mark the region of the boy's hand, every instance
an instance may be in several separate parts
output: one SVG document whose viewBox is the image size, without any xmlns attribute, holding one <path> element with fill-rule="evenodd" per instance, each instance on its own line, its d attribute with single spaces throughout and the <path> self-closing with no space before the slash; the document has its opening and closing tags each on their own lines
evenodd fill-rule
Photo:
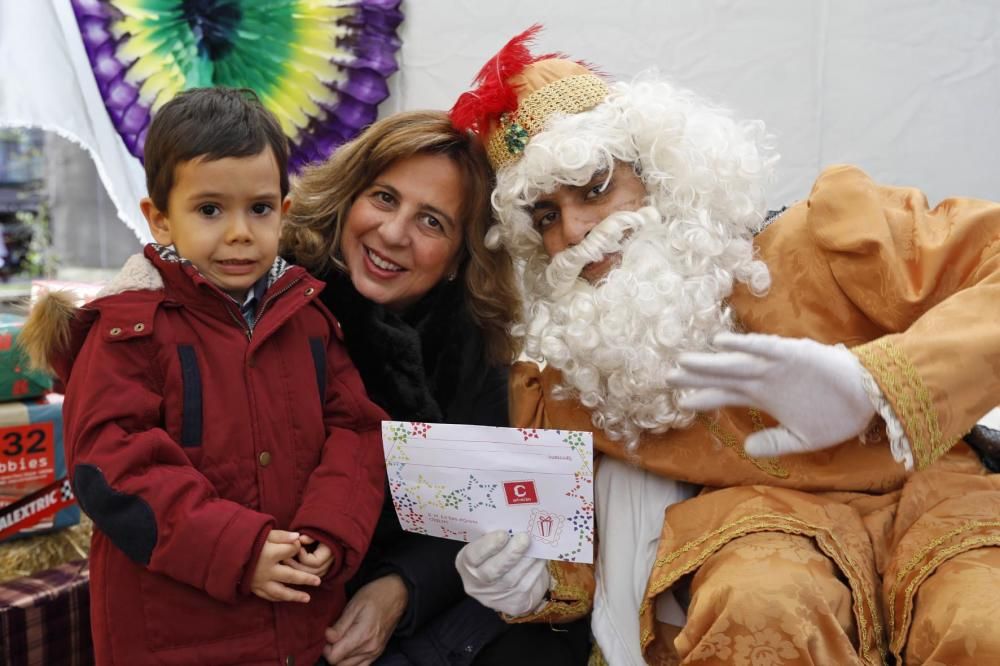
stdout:
<svg viewBox="0 0 1000 666">
<path fill-rule="evenodd" d="M 251 583 L 251 591 L 256 595 L 271 602 L 292 601 L 306 603 L 310 602 L 310 596 L 305 592 L 293 589 L 288 585 L 303 585 L 318 586 L 320 582 L 319 576 L 303 571 L 299 571 L 281 562 L 294 557 L 301 549 L 301 537 L 298 533 L 279 530 L 271 530 L 258 558 Z"/>
<path fill-rule="evenodd" d="M 285 563 L 297 570 L 313 574 L 322 578 L 327 573 L 333 562 L 333 552 L 328 546 L 302 533 L 299 538 L 302 547 L 293 559 L 289 560 Z M 315 548 L 310 549 L 306 548 L 315 543 Z"/>
</svg>

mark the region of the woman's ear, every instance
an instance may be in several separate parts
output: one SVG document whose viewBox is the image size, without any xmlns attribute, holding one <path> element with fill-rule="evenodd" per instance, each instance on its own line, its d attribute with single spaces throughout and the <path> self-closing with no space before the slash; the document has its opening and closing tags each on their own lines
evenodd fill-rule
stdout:
<svg viewBox="0 0 1000 666">
<path fill-rule="evenodd" d="M 149 197 L 144 197 L 140 202 L 140 208 L 143 215 L 156 242 L 161 245 L 171 245 L 173 241 L 168 218 L 165 212 L 158 209 Z"/>
<path fill-rule="evenodd" d="M 446 274 L 447 281 L 452 282 L 461 274 L 463 265 L 466 263 L 469 253 L 466 244 L 462 243 L 456 256 L 452 261 Z"/>
</svg>

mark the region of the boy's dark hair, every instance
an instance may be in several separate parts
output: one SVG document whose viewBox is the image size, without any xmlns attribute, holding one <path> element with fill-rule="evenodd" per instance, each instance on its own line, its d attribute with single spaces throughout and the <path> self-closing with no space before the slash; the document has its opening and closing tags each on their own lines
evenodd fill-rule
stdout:
<svg viewBox="0 0 1000 666">
<path fill-rule="evenodd" d="M 255 156 L 269 145 L 278 164 L 282 199 L 289 191 L 287 167 L 289 151 L 288 142 L 275 117 L 266 109 L 252 90 L 220 87 L 190 89 L 182 92 L 165 104 L 154 116 L 145 141 L 144 162 L 148 195 L 159 210 L 166 211 L 178 164 L 201 157 L 208 161 Z"/>
</svg>

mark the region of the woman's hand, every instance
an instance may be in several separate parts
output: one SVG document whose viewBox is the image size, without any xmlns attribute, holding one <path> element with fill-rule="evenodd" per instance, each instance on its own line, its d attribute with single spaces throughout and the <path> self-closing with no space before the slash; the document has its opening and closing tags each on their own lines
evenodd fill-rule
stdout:
<svg viewBox="0 0 1000 666">
<path fill-rule="evenodd" d="M 351 598 L 340 617 L 333 626 L 327 629 L 325 636 L 328 643 L 323 654 L 328 663 L 340 666 L 367 666 L 382 654 L 408 604 L 408 591 L 402 579 L 397 574 L 390 574 L 366 584 Z"/>
</svg>

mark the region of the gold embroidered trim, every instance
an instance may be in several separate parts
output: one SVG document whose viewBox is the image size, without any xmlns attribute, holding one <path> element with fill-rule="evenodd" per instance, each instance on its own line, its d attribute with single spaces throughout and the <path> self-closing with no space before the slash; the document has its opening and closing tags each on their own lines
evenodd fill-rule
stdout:
<svg viewBox="0 0 1000 666">
<path fill-rule="evenodd" d="M 917 369 L 898 346 L 887 340 L 881 339 L 853 348 L 852 351 L 872 374 L 892 404 L 912 445 L 917 470 L 925 468 L 952 446 L 954 440 L 943 436 L 929 391 L 919 375 Z"/>
<path fill-rule="evenodd" d="M 722 428 L 716 420 L 711 419 L 708 415 L 702 413 L 698 415 L 698 420 L 708 429 L 710 433 L 718 439 L 726 446 L 737 452 L 740 457 L 771 476 L 784 479 L 789 477 L 790 473 L 775 459 L 760 459 L 749 456 L 742 445 L 734 434 Z M 765 428 L 759 411 L 751 408 L 750 412 L 755 432 Z"/>
<path fill-rule="evenodd" d="M 558 562 L 554 561 L 550 561 L 547 566 L 551 577 L 555 584 L 552 593 L 553 597 L 560 600 L 588 601 L 591 597 L 591 591 L 583 586 L 570 584 L 567 580 L 566 572 Z M 581 565 L 581 567 L 586 566 L 590 565 Z"/>
<path fill-rule="evenodd" d="M 697 569 L 712 555 L 728 542 L 751 533 L 773 531 L 808 536 L 814 539 L 819 549 L 837 565 L 847 578 L 853 593 L 854 615 L 857 620 L 861 642 L 861 657 L 870 663 L 881 664 L 886 658 L 886 648 L 882 640 L 882 630 L 876 606 L 862 575 L 860 568 L 837 538 L 827 530 L 807 523 L 796 518 L 774 514 L 754 514 L 732 522 L 687 543 L 655 562 L 654 569 L 666 566 L 715 537 L 722 536 L 711 543 L 687 566 L 667 570 L 653 582 L 648 596 L 654 597 L 662 592 L 683 576 Z M 873 644 L 877 648 L 881 661 L 872 661 L 869 655 Z M 652 636 L 641 636 L 641 646 L 644 652 Z M 823 543 L 826 539 L 833 543 L 833 548 Z M 868 621 L 869 617 L 872 625 L 869 630 Z"/>
<path fill-rule="evenodd" d="M 529 615 L 513 617 L 501 612 L 502 619 L 509 624 L 534 623 L 548 621 L 566 622 L 583 617 L 590 611 L 590 603 L 585 601 L 575 601 L 569 602 L 558 600 L 551 600 L 539 610 Z"/>
<path fill-rule="evenodd" d="M 496 171 L 517 160 L 531 137 L 542 131 L 549 118 L 556 113 L 570 115 L 586 111 L 598 105 L 608 96 L 609 88 L 603 80 L 592 74 L 579 74 L 558 79 L 539 88 L 521 100 L 516 111 L 502 115 L 498 124 L 489 135 L 486 144 L 488 158 Z"/>
<path fill-rule="evenodd" d="M 640 605 L 639 610 L 639 616 L 641 617 L 649 611 L 651 607 L 651 603 L 649 599 L 645 598 Z"/>
<path fill-rule="evenodd" d="M 652 641 L 654 634 L 649 628 L 642 628 L 640 632 L 640 645 L 643 650 Z M 642 627 L 643 621 L 643 616 L 650 612 L 652 607 L 651 601 L 649 597 L 644 597 L 639 609 L 640 627 Z M 650 620 L 655 623 L 655 619 Z"/>
<path fill-rule="evenodd" d="M 564 621 L 581 617 L 589 613 L 592 605 L 591 593 L 585 586 L 569 584 L 566 580 L 562 567 L 555 561 L 550 561 L 547 567 L 553 582 L 550 601 L 539 610 L 529 615 L 519 616 L 510 616 L 506 614 L 501 614 L 505 622 L 513 624 L 554 620 L 560 620 Z"/>
<path fill-rule="evenodd" d="M 989 537 L 980 537 L 969 539 L 941 551 L 918 572 L 905 591 L 904 614 L 900 629 L 900 634 L 905 635 L 904 629 L 910 625 L 913 606 L 912 601 L 916 588 L 939 566 L 944 562 L 959 554 L 982 547 L 1000 545 L 1000 534 Z M 897 658 L 898 663 L 902 663 L 901 653 L 903 645 L 898 641 L 893 640 L 892 651 Z"/>
<path fill-rule="evenodd" d="M 897 645 L 895 624 L 896 612 L 896 595 L 900 585 L 910 573 L 931 551 L 964 532 L 979 528 L 1000 527 L 1000 521 L 971 520 L 945 534 L 938 537 L 929 542 L 908 561 L 899 571 L 890 589 L 887 606 L 889 630 L 889 638 L 893 646 Z M 912 607 L 912 593 L 915 588 L 915 581 L 922 581 L 931 570 L 940 564 L 939 555 L 931 559 L 933 566 L 925 564 L 904 591 L 903 617 L 900 623 L 899 631 L 901 636 L 905 634 L 904 630 L 909 624 Z M 975 539 L 967 539 L 963 544 L 985 539 L 1000 542 L 1000 535 L 993 537 L 982 537 Z M 952 546 L 940 552 L 950 552 L 959 547 Z"/>
</svg>

